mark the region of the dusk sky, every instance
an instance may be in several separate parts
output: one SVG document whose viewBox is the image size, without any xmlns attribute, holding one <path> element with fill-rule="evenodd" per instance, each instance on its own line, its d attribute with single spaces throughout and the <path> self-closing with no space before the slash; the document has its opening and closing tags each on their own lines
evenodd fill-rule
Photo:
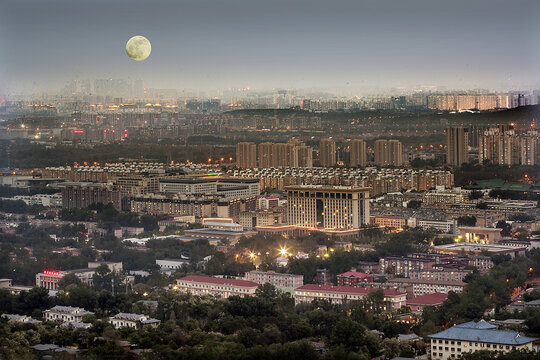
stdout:
<svg viewBox="0 0 540 360">
<path fill-rule="evenodd" d="M 246 87 L 257 89 L 286 88 L 323 88 L 333 91 L 366 92 L 395 87 L 445 86 L 451 89 L 478 88 L 510 89 L 523 88 L 540 88 L 540 0 L 349 0 L 231 0 L 225 1 L 211 0 L 92 0 L 2 0 L 0 4 L 0 90 L 14 91 L 59 88 L 67 79 L 121 78 L 142 79 L 146 87 L 207 90 Z M 143 35 L 152 42 L 152 54 L 143 62 L 132 61 L 125 53 L 125 43 L 133 35 Z"/>
</svg>

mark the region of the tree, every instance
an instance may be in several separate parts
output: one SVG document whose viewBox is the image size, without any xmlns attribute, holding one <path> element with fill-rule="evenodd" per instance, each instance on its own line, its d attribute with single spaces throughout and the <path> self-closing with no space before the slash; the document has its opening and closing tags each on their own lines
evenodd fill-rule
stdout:
<svg viewBox="0 0 540 360">
<path fill-rule="evenodd" d="M 477 190 L 474 190 L 470 192 L 468 196 L 469 200 L 474 200 L 479 199 L 483 197 L 483 193 L 481 191 Z"/>
<path fill-rule="evenodd" d="M 112 274 L 109 267 L 105 263 L 96 268 L 95 272 L 92 278 L 94 287 L 97 290 L 110 290 L 112 286 Z"/>
<path fill-rule="evenodd" d="M 475 226 L 477 221 L 477 220 L 475 216 L 471 216 L 465 215 L 457 218 L 457 222 L 459 226 Z"/>
<path fill-rule="evenodd" d="M 412 200 L 407 203 L 407 208 L 413 209 L 416 210 L 421 208 L 422 201 L 420 200 Z"/>
<path fill-rule="evenodd" d="M 479 209 L 485 210 L 488 209 L 488 204 L 485 202 L 479 202 L 476 204 L 476 208 Z"/>
<path fill-rule="evenodd" d="M 58 288 L 62 290 L 70 289 L 74 287 L 82 286 L 82 282 L 74 273 L 70 273 L 62 277 L 58 283 Z"/>
<path fill-rule="evenodd" d="M 501 234 L 501 236 L 510 236 L 511 234 L 512 226 L 505 221 L 503 220 L 499 220 L 496 225 L 496 228 L 500 228 L 502 229 Z"/>
</svg>

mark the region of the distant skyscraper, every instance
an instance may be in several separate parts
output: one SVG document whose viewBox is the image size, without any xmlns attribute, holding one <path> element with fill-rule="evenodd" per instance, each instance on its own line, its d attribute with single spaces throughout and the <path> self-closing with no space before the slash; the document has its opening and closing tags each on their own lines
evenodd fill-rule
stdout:
<svg viewBox="0 0 540 360">
<path fill-rule="evenodd" d="M 321 139 L 319 144 L 320 154 L 320 165 L 323 167 L 331 167 L 336 165 L 336 145 L 334 140 L 330 139 Z"/>
<path fill-rule="evenodd" d="M 351 167 L 355 167 L 360 166 L 364 167 L 366 164 L 366 144 L 364 140 L 360 139 L 352 139 L 350 147 L 350 163 Z"/>
<path fill-rule="evenodd" d="M 240 168 L 253 168 L 257 167 L 256 146 L 254 143 L 248 142 L 242 142 L 237 144 L 236 149 L 236 154 L 237 166 Z"/>
<path fill-rule="evenodd" d="M 446 129 L 447 161 L 448 165 L 458 166 L 469 161 L 468 149 L 468 145 L 469 141 L 468 138 L 469 134 L 468 129 L 461 126 L 447 126 Z"/>
<path fill-rule="evenodd" d="M 375 164 L 381 166 L 385 166 L 389 165 L 394 166 L 403 166 L 402 143 L 398 140 L 386 140 L 382 139 L 375 141 Z"/>
</svg>

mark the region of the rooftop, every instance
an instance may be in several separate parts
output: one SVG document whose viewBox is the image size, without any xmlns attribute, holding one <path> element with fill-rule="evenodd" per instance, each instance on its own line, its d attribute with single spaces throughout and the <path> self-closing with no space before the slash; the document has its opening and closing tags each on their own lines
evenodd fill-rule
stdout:
<svg viewBox="0 0 540 360">
<path fill-rule="evenodd" d="M 478 322 L 472 321 L 468 323 L 457 325 L 436 334 L 429 335 L 430 338 L 456 340 L 482 342 L 516 346 L 529 343 L 538 339 L 520 335 L 518 331 L 507 331 L 494 329 L 495 326 L 482 320 Z"/>
<path fill-rule="evenodd" d="M 407 304 L 410 305 L 437 305 L 441 304 L 448 298 L 448 294 L 442 293 L 434 293 L 432 294 L 431 294 L 420 296 L 407 300 Z"/>
<path fill-rule="evenodd" d="M 350 271 L 338 275 L 338 276 L 345 277 L 363 278 L 369 277 L 371 275 L 361 272 L 356 272 Z"/>
</svg>

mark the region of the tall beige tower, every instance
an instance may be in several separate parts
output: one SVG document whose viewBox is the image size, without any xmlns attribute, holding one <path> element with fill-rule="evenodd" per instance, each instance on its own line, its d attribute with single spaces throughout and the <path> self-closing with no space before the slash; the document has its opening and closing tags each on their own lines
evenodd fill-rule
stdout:
<svg viewBox="0 0 540 360">
<path fill-rule="evenodd" d="M 469 161 L 468 148 L 468 138 L 469 134 L 468 129 L 462 126 L 447 126 L 446 129 L 447 160 L 447 164 L 455 166 L 460 166 L 460 165 Z"/>
<path fill-rule="evenodd" d="M 359 166 L 364 167 L 366 164 L 366 144 L 364 140 L 360 139 L 352 139 L 350 147 L 350 166 L 355 167 Z"/>
<path fill-rule="evenodd" d="M 334 140 L 330 139 L 321 139 L 319 144 L 320 154 L 320 165 L 323 167 L 331 167 L 336 165 L 336 145 Z"/>
<path fill-rule="evenodd" d="M 241 142 L 236 145 L 236 153 L 237 167 L 242 168 L 253 168 L 257 167 L 256 146 L 254 143 L 248 142 Z"/>
<path fill-rule="evenodd" d="M 394 166 L 402 166 L 403 162 L 402 143 L 398 140 L 388 140 L 382 139 L 375 141 L 375 164 L 381 166 L 385 166 L 389 165 Z"/>
</svg>

